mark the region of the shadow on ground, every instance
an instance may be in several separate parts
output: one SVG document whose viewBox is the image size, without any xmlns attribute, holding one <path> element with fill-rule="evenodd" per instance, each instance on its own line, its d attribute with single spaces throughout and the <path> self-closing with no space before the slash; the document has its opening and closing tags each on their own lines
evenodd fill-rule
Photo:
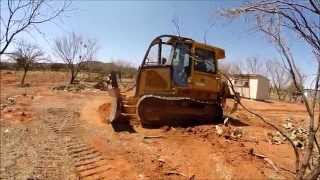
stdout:
<svg viewBox="0 0 320 180">
<path fill-rule="evenodd" d="M 243 122 L 239 119 L 235 117 L 231 116 L 226 116 L 224 117 L 225 119 L 228 118 L 228 123 L 234 126 L 240 126 L 238 127 L 245 126 L 250 126 L 248 124 Z"/>
<path fill-rule="evenodd" d="M 151 129 L 156 129 L 160 128 L 164 126 L 177 127 L 185 128 L 198 126 L 203 125 L 214 125 L 223 124 L 223 120 L 227 118 L 228 118 L 228 122 L 230 125 L 242 127 L 240 126 L 247 126 L 249 125 L 234 117 L 226 116 L 224 118 L 220 120 L 210 121 L 203 121 L 193 119 L 189 120 L 179 120 L 167 122 L 164 122 L 160 124 L 159 123 L 151 125 L 143 125 L 144 128 Z M 134 128 L 130 123 L 128 120 L 122 120 L 119 122 L 115 122 L 111 123 L 113 128 L 115 132 L 123 132 L 136 133 L 135 129 Z"/>
<path fill-rule="evenodd" d="M 130 123 L 128 120 L 123 120 L 120 122 L 115 122 L 111 123 L 112 126 L 115 132 L 123 132 L 136 133 L 135 129 L 134 128 Z"/>
<path fill-rule="evenodd" d="M 185 120 L 187 119 L 182 120 L 178 120 L 167 122 L 166 122 L 159 124 L 149 125 L 145 125 L 143 126 L 144 128 L 153 129 L 159 128 L 163 126 L 178 127 L 185 128 L 198 126 L 203 125 L 214 125 L 223 124 L 225 118 L 228 118 L 228 123 L 234 126 L 239 126 L 239 127 L 243 126 L 247 126 L 249 125 L 234 117 L 226 116 L 225 116 L 223 119 L 207 121 L 197 119 Z"/>
</svg>

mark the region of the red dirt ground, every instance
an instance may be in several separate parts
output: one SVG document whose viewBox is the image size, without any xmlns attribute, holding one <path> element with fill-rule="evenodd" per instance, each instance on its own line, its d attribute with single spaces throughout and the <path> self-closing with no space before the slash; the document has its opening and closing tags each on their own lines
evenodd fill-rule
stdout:
<svg viewBox="0 0 320 180">
<path fill-rule="evenodd" d="M 233 115 L 239 119 L 230 122 L 231 128 L 240 128 L 244 133 L 238 140 L 218 135 L 214 123 L 183 128 L 181 127 L 153 129 L 146 129 L 139 127 L 135 127 L 135 133 L 125 132 L 115 132 L 111 125 L 107 123 L 105 119 L 108 114 L 110 100 L 107 92 L 91 89 L 79 92 L 52 91 L 51 88 L 68 81 L 65 73 L 41 72 L 32 72 L 28 75 L 27 79 L 31 86 L 26 88 L 16 87 L 20 74 L 1 72 L 1 103 L 5 102 L 8 97 L 16 96 L 16 103 L 1 111 L 1 133 L 8 127 L 19 125 L 25 126 L 38 119 L 46 119 L 47 115 L 42 113 L 51 108 L 63 108 L 68 111 L 80 113 L 79 121 L 82 125 L 75 135 L 84 139 L 86 143 L 94 147 L 106 157 L 109 167 L 105 174 L 112 179 L 241 179 L 293 179 L 294 163 L 295 159 L 292 148 L 286 143 L 278 145 L 270 143 L 266 133 L 274 131 L 255 117 L 241 109 Z M 279 126 L 289 118 L 295 123 L 303 125 L 306 114 L 302 104 L 292 104 L 281 102 L 263 102 L 243 99 L 242 102 L 250 109 L 261 114 L 270 121 Z M 262 159 L 252 155 L 252 151 L 266 156 L 272 160 L 279 170 L 277 171 L 268 163 Z M 158 138 L 144 138 L 147 136 L 158 136 Z M 31 137 L 23 137 L 28 141 Z M 45 139 L 47 137 L 36 137 Z M 231 105 L 232 101 L 227 103 Z"/>
</svg>

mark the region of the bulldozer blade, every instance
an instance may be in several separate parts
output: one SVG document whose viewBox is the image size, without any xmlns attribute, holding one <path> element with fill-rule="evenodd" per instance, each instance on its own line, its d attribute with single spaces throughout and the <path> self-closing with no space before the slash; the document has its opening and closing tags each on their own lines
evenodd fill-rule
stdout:
<svg viewBox="0 0 320 180">
<path fill-rule="evenodd" d="M 121 111 L 121 101 L 120 90 L 117 88 L 113 88 L 109 90 L 109 94 L 111 98 L 111 107 L 109 117 L 107 121 L 110 123 L 112 123 L 118 121 L 120 119 Z"/>
<path fill-rule="evenodd" d="M 231 114 L 238 110 L 238 106 L 241 100 L 240 95 L 240 94 L 236 92 L 233 97 L 234 101 L 234 103 L 230 113 Z"/>
<path fill-rule="evenodd" d="M 238 110 L 238 102 L 234 102 L 233 106 L 229 114 L 231 114 Z"/>
</svg>

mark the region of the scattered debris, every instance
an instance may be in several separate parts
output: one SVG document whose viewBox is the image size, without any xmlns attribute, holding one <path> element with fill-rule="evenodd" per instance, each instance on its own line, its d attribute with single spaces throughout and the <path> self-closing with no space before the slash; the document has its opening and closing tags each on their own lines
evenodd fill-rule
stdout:
<svg viewBox="0 0 320 180">
<path fill-rule="evenodd" d="M 108 89 L 109 84 L 107 83 L 103 80 L 101 82 L 100 80 L 97 84 L 96 83 L 93 87 L 102 91 L 107 91 Z"/>
<path fill-rule="evenodd" d="M 7 104 L 0 104 L 0 110 L 6 109 L 5 108 L 9 105 Z"/>
<path fill-rule="evenodd" d="M 276 145 L 283 144 L 286 139 L 281 133 L 277 131 L 277 132 L 270 133 L 272 132 L 267 133 L 267 135 L 269 139 L 272 144 L 278 144 Z"/>
<path fill-rule="evenodd" d="M 72 92 L 78 92 L 87 88 L 84 84 L 74 84 L 70 85 L 62 85 L 51 88 L 54 90 L 60 90 Z"/>
<path fill-rule="evenodd" d="M 3 108 L 4 112 L 8 112 L 9 113 L 14 111 L 16 109 L 11 107 L 6 107 L 4 110 Z"/>
<path fill-rule="evenodd" d="M 222 135 L 224 131 L 222 126 L 218 125 L 214 126 L 216 127 L 216 132 L 220 137 Z"/>
<path fill-rule="evenodd" d="M 285 129 L 290 130 L 294 128 L 294 126 L 290 118 L 288 118 L 284 124 L 281 125 L 285 128 Z"/>
<path fill-rule="evenodd" d="M 241 128 L 234 128 L 232 132 L 231 133 L 231 137 L 235 139 L 240 138 L 243 136 L 243 129 Z"/>
<path fill-rule="evenodd" d="M 1 103 L 0 106 L 0 110 L 4 110 L 7 109 L 8 106 L 11 106 L 16 104 L 16 97 L 18 96 L 13 96 L 8 98 L 7 97 L 6 103 Z"/>
<path fill-rule="evenodd" d="M 13 105 L 16 104 L 16 98 L 14 97 L 9 97 L 7 100 L 7 101 L 9 105 Z"/>
<path fill-rule="evenodd" d="M 295 127 L 294 125 L 288 117 L 288 120 L 283 124 L 281 125 L 284 127 L 286 135 L 292 140 L 295 146 L 299 148 L 303 149 L 305 145 L 307 137 L 307 131 L 304 129 L 300 127 Z M 280 132 L 277 132 L 273 133 L 269 133 L 267 134 L 272 144 L 278 144 L 276 145 L 282 144 L 285 142 L 286 138 Z"/>
<path fill-rule="evenodd" d="M 234 139 L 238 139 L 242 137 L 244 133 L 243 134 L 243 129 L 241 128 L 229 126 L 226 126 L 216 125 L 216 132 L 219 136 L 223 136 L 228 139 L 230 138 Z"/>
<path fill-rule="evenodd" d="M 292 140 L 296 147 L 303 149 L 305 145 L 307 137 L 307 131 L 305 129 L 301 128 L 295 128 L 297 129 L 293 129 L 290 133 L 289 139 L 290 138 Z"/>
</svg>

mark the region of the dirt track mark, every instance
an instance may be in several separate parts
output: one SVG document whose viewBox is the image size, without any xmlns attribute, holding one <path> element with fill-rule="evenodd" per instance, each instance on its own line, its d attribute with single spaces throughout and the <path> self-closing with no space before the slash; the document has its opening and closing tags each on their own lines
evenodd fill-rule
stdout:
<svg viewBox="0 0 320 180">
<path fill-rule="evenodd" d="M 64 178 L 64 174 L 61 170 L 61 166 L 65 160 L 63 157 L 64 157 L 63 150 L 62 151 L 59 141 L 58 137 L 54 137 L 50 138 L 50 136 L 47 141 L 44 144 L 46 145 L 39 150 L 39 156 L 34 169 L 32 178 L 39 179 L 62 179 Z"/>
<path fill-rule="evenodd" d="M 67 151 L 73 162 L 73 165 L 76 172 L 80 179 L 107 179 L 107 175 L 105 173 L 111 168 L 108 164 L 107 159 L 95 148 L 85 143 L 81 136 L 76 136 L 76 131 L 81 127 L 80 125 L 79 114 L 75 112 L 74 113 L 66 111 L 65 109 L 58 108 L 56 109 L 49 109 L 49 113 L 53 115 L 59 115 L 59 117 L 63 116 L 64 119 L 53 118 L 53 120 L 46 122 L 51 130 L 57 134 L 60 138 L 64 140 L 64 147 Z"/>
</svg>

